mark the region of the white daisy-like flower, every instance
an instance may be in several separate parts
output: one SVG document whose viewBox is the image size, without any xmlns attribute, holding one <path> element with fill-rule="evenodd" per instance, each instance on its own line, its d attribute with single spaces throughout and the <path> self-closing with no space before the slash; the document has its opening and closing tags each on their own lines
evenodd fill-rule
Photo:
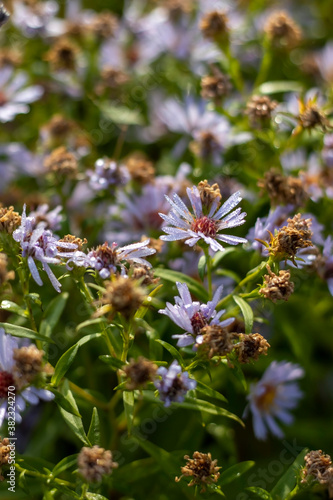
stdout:
<svg viewBox="0 0 333 500">
<path fill-rule="evenodd" d="M 20 423 L 22 420 L 21 413 L 26 409 L 26 403 L 33 404 L 33 405 L 38 404 L 39 400 L 49 401 L 54 398 L 54 394 L 47 390 L 38 388 L 31 385 L 25 387 L 21 391 L 16 384 L 16 374 L 14 374 L 15 361 L 13 357 L 15 348 L 16 350 L 24 345 L 28 345 L 26 341 L 19 342 L 16 338 L 6 334 L 4 329 L 0 327 L 0 429 L 4 421 L 8 416 L 8 392 L 10 387 L 15 387 L 15 407 L 10 407 L 15 413 L 15 419 L 16 423 Z"/>
<path fill-rule="evenodd" d="M 250 389 L 250 393 L 247 397 L 249 404 L 246 408 L 244 413 L 245 417 L 250 408 L 253 415 L 253 426 L 255 435 L 257 439 L 266 440 L 268 430 L 278 438 L 282 438 L 284 435 L 277 423 L 276 419 L 287 425 L 291 425 L 293 418 L 289 411 L 297 406 L 299 400 L 303 394 L 300 390 L 298 384 L 294 381 L 304 376 L 304 370 L 298 365 L 284 361 L 279 362 L 273 361 L 264 374 L 261 380 L 256 384 L 251 384 Z"/>
<path fill-rule="evenodd" d="M 212 252 L 225 249 L 217 240 L 233 245 L 247 242 L 246 238 L 230 235 L 220 234 L 220 231 L 242 225 L 245 221 L 246 213 L 239 208 L 231 212 L 239 203 L 242 199 L 239 190 L 227 199 L 219 209 L 219 198 L 217 198 L 213 201 L 207 214 L 204 213 L 199 190 L 195 186 L 186 189 L 193 209 L 193 215 L 189 210 L 179 196 L 175 193 L 172 200 L 166 195 L 165 197 L 172 207 L 168 215 L 161 213 L 158 215 L 168 224 L 161 229 L 167 234 L 160 237 L 163 241 L 168 241 L 185 240 L 186 244 L 192 247 L 201 240 L 209 246 Z"/>
<path fill-rule="evenodd" d="M 173 338 L 178 338 L 178 347 L 184 347 L 194 343 L 201 344 L 203 336 L 200 333 L 201 329 L 208 325 L 217 325 L 225 327 L 231 324 L 235 318 L 229 318 L 220 322 L 220 317 L 224 314 L 225 310 L 217 312 L 215 309 L 222 296 L 223 286 L 219 286 L 214 295 L 212 300 L 205 304 L 192 300 L 188 286 L 184 283 L 176 283 L 179 292 L 179 296 L 175 297 L 175 306 L 168 302 L 166 304 L 166 308 L 159 310 L 159 313 L 164 314 L 180 327 L 187 332 L 180 335 L 173 335 Z"/>
</svg>

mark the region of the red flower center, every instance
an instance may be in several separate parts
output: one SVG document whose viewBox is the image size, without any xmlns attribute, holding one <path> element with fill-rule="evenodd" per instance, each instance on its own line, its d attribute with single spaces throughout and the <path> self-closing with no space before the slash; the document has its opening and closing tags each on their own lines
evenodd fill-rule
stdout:
<svg viewBox="0 0 333 500">
<path fill-rule="evenodd" d="M 8 372 L 4 371 L 0 371 L 0 399 L 3 398 L 7 398 L 8 396 L 8 387 L 14 385 L 14 380 L 12 375 Z"/>
<path fill-rule="evenodd" d="M 200 312 L 198 312 L 194 314 L 191 319 L 191 324 L 193 328 L 194 333 L 198 335 L 201 330 L 201 329 L 207 325 L 207 322 L 203 316 Z"/>
<path fill-rule="evenodd" d="M 0 106 L 2 106 L 6 104 L 7 103 L 7 99 L 4 93 L 0 91 Z"/>
<path fill-rule="evenodd" d="M 204 216 L 192 222 L 191 228 L 195 233 L 201 232 L 206 236 L 208 236 L 215 237 L 217 232 L 216 227 L 216 222 L 206 216 Z"/>
</svg>

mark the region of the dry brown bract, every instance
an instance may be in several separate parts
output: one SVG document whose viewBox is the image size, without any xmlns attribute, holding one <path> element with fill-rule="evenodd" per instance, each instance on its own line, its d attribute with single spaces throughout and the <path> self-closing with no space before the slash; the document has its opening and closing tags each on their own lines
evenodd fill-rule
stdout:
<svg viewBox="0 0 333 500">
<path fill-rule="evenodd" d="M 305 483 L 312 477 L 316 482 L 317 480 L 320 484 L 327 485 L 329 493 L 330 498 L 333 498 L 333 468 L 332 461 L 330 455 L 323 454 L 322 450 L 318 450 L 314 451 L 310 451 L 305 457 L 305 465 L 302 471 L 302 483 Z"/>
<path fill-rule="evenodd" d="M 267 265 L 267 269 L 269 274 L 264 276 L 264 286 L 259 291 L 265 298 L 270 300 L 274 302 L 274 303 L 278 300 L 282 300 L 287 301 L 289 297 L 294 291 L 294 283 L 290 281 L 290 272 L 286 271 L 280 270 L 278 275 L 272 272 L 270 267 L 271 266 Z"/>
<path fill-rule="evenodd" d="M 105 475 L 109 475 L 113 469 L 118 467 L 117 463 L 112 461 L 112 455 L 111 451 L 99 447 L 96 445 L 91 448 L 87 447 L 83 447 L 80 452 L 78 456 L 78 469 L 79 473 L 87 482 L 92 483 L 96 483 L 100 482 Z"/>
<path fill-rule="evenodd" d="M 95 35 L 101 38 L 108 38 L 113 36 L 118 26 L 118 21 L 116 17 L 108 11 L 104 11 L 96 15 L 89 26 L 89 30 Z"/>
<path fill-rule="evenodd" d="M 0 57 L 0 68 L 2 68 L 7 65 L 16 67 L 20 65 L 22 62 L 22 57 L 20 53 L 13 49 L 7 47 L 3 47 L 1 50 Z"/>
<path fill-rule="evenodd" d="M 200 334 L 204 336 L 201 345 L 196 344 L 196 347 L 200 349 L 201 354 L 206 355 L 210 359 L 215 356 L 219 356 L 220 357 L 225 356 L 231 352 L 235 346 L 233 342 L 235 338 L 235 334 L 218 325 L 208 325 L 200 330 Z"/>
<path fill-rule="evenodd" d="M 126 385 L 127 389 L 131 391 L 143 388 L 148 382 L 152 381 L 156 373 L 157 369 L 157 365 L 148 360 L 143 357 L 139 357 L 137 361 L 131 359 L 129 364 L 123 367 L 123 371 L 124 371 L 128 380 Z"/>
<path fill-rule="evenodd" d="M 228 38 L 228 18 L 224 12 L 217 11 L 213 11 L 206 14 L 202 19 L 200 23 L 200 28 L 204 37 L 210 40 L 219 41 Z"/>
<path fill-rule="evenodd" d="M 249 116 L 250 123 L 252 127 L 257 128 L 266 127 L 270 124 L 272 113 L 278 104 L 277 102 L 272 100 L 266 96 L 262 96 L 256 95 L 251 97 L 247 104 L 245 113 Z"/>
<path fill-rule="evenodd" d="M 59 38 L 45 55 L 45 60 L 49 62 L 55 71 L 59 71 L 67 70 L 71 71 L 75 70 L 78 52 L 78 48 L 72 41 L 67 38 Z"/>
<path fill-rule="evenodd" d="M 7 465 L 8 463 L 10 451 L 10 443 L 8 438 L 3 438 L 3 440 L 0 436 L 0 482 L 4 481 L 4 477 L 1 473 L 1 469 L 3 465 Z"/>
<path fill-rule="evenodd" d="M 218 70 L 216 67 L 212 66 L 213 76 L 208 75 L 203 77 L 201 81 L 201 96 L 205 99 L 211 99 L 218 105 L 220 105 L 224 97 L 225 97 L 229 94 L 231 89 L 231 85 L 229 77 Z"/>
<path fill-rule="evenodd" d="M 78 165 L 77 160 L 74 154 L 68 151 L 65 147 L 61 146 L 62 147 L 57 148 L 49 155 L 45 158 L 44 162 L 44 166 L 47 171 L 54 173 L 63 177 L 74 177 L 77 173 L 78 169 Z"/>
<path fill-rule="evenodd" d="M 271 239 L 269 249 L 270 254 L 279 259 L 286 259 L 290 258 L 294 262 L 297 250 L 313 246 L 311 239 L 313 233 L 310 229 L 311 225 L 311 219 L 302 219 L 301 214 L 297 214 L 291 219 L 287 220 L 288 224 L 280 229 L 274 237 L 271 233 Z"/>
<path fill-rule="evenodd" d="M 178 482 L 184 477 L 192 477 L 191 481 L 187 486 L 199 485 L 202 487 L 201 492 L 205 492 L 207 484 L 216 483 L 220 475 L 219 471 L 222 467 L 217 467 L 217 460 L 212 460 L 210 453 L 206 454 L 196 451 L 193 454 L 192 460 L 188 455 L 184 455 L 184 459 L 188 461 L 185 466 L 181 468 L 182 475 L 180 477 L 176 477 L 174 481 Z"/>
<path fill-rule="evenodd" d="M 291 176 L 285 176 L 277 170 L 273 168 L 266 172 L 263 179 L 259 179 L 258 186 L 265 192 L 267 192 L 270 198 L 272 205 L 291 204 L 298 207 L 304 205 L 308 197 L 308 195 L 303 186 L 302 180 Z"/>
<path fill-rule="evenodd" d="M 140 154 L 133 154 L 128 158 L 126 162 L 126 166 L 130 174 L 132 179 L 143 185 L 150 183 L 154 180 L 155 174 L 155 170 L 152 162 L 146 159 L 144 155 Z"/>
<path fill-rule="evenodd" d="M 8 273 L 7 266 L 8 260 L 6 254 L 2 253 L 0 253 L 0 287 L 8 281 L 14 279 L 15 275 L 14 271 L 9 271 Z"/>
<path fill-rule="evenodd" d="M 66 249 L 67 252 L 73 252 L 77 250 L 80 251 L 82 251 L 83 246 L 87 244 L 87 240 L 85 237 L 83 240 L 80 238 L 70 234 L 69 234 L 58 240 L 61 242 L 74 244 L 78 247 L 77 248 L 72 250 L 70 249 Z"/>
<path fill-rule="evenodd" d="M 146 296 L 142 288 L 141 289 L 136 280 L 129 278 L 118 277 L 115 281 L 106 282 L 106 291 L 102 297 L 102 304 L 107 305 L 101 309 L 104 311 L 111 310 L 120 314 L 129 319 L 135 314 L 142 304 Z"/>
<path fill-rule="evenodd" d="M 15 229 L 21 224 L 21 217 L 18 213 L 14 211 L 14 207 L 10 206 L 9 208 L 5 207 L 0 207 L 0 232 L 5 232 L 9 234 L 12 234 Z"/>
<path fill-rule="evenodd" d="M 263 336 L 257 333 L 253 334 L 240 334 L 239 338 L 240 342 L 235 348 L 235 352 L 238 357 L 238 361 L 243 364 L 258 360 L 260 355 L 267 355 L 267 352 L 270 345 Z"/>
<path fill-rule="evenodd" d="M 300 28 L 294 21 L 286 12 L 282 11 L 278 11 L 273 13 L 268 19 L 265 25 L 264 30 L 268 38 L 274 47 L 279 48 L 283 48 L 290 50 L 299 44 L 302 38 L 302 33 Z"/>
</svg>

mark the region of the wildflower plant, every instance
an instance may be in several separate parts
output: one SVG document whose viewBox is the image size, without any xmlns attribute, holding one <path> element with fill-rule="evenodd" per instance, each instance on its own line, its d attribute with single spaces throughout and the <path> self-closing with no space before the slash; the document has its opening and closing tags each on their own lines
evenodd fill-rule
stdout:
<svg viewBox="0 0 333 500">
<path fill-rule="evenodd" d="M 179 499 L 206 498 L 288 500 L 333 498 L 332 433 L 333 158 L 332 111 L 333 57 L 330 20 L 333 14 L 331 0 L 275 3 L 256 0 L 233 2 L 210 0 L 129 0 L 122 2 L 12 0 L 0 5 L 0 322 L 0 497 L 35 500 Z"/>
</svg>

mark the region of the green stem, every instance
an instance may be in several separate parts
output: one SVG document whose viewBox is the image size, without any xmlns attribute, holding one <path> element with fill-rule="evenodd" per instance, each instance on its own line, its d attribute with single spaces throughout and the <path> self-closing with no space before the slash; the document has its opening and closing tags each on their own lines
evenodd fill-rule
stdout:
<svg viewBox="0 0 333 500">
<path fill-rule="evenodd" d="M 240 68 L 240 65 L 237 59 L 233 57 L 231 53 L 230 47 L 228 44 L 227 47 L 221 47 L 228 61 L 230 78 L 231 77 L 237 90 L 242 93 L 244 88 L 244 83 Z"/>
<path fill-rule="evenodd" d="M 270 45 L 267 39 L 264 40 L 263 47 L 264 51 L 262 59 L 261 64 L 256 80 L 254 84 L 254 88 L 257 89 L 262 83 L 266 81 L 267 77 L 272 61 L 272 54 Z"/>
<path fill-rule="evenodd" d="M 205 248 L 204 251 L 206 257 L 207 273 L 208 288 L 209 298 L 211 301 L 212 297 L 212 259 L 210 255 L 209 254 L 209 248 Z"/>
<path fill-rule="evenodd" d="M 16 463 L 15 464 L 16 469 L 20 472 L 24 472 L 25 475 L 27 475 L 41 479 L 45 480 L 45 482 L 51 482 L 66 486 L 70 488 L 75 489 L 76 486 L 74 484 L 62 479 L 56 478 L 51 475 L 42 474 L 42 473 L 35 471 L 25 469 Z"/>
<path fill-rule="evenodd" d="M 90 394 L 72 382 L 69 382 L 69 385 L 72 391 L 82 398 L 95 406 L 107 411 L 109 410 L 109 405 L 101 401 L 100 401 Z"/>
</svg>

